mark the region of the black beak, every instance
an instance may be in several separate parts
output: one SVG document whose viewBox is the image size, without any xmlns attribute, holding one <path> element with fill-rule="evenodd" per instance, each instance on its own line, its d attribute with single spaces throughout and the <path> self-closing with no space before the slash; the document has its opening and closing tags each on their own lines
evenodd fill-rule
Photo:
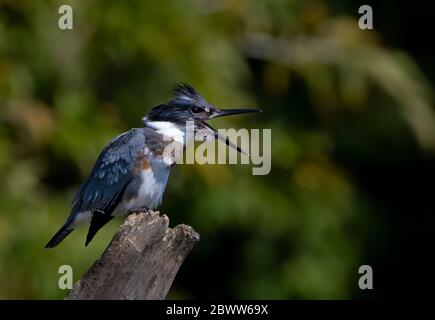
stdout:
<svg viewBox="0 0 435 320">
<path fill-rule="evenodd" d="M 209 119 L 226 116 L 242 114 L 247 113 L 263 112 L 262 111 L 261 109 L 216 109 L 209 117 Z"/>
</svg>

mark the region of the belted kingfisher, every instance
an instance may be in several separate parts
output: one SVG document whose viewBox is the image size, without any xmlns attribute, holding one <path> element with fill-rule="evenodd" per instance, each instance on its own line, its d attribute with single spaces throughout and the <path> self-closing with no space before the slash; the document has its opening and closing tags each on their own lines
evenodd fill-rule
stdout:
<svg viewBox="0 0 435 320">
<path fill-rule="evenodd" d="M 174 98 L 169 102 L 154 107 L 147 116 L 143 118 L 144 128 L 134 128 L 114 138 L 103 150 L 99 156 L 90 174 L 79 188 L 74 198 L 71 212 L 65 223 L 47 244 L 45 248 L 52 248 L 56 246 L 76 228 L 90 222 L 89 230 L 86 238 L 85 247 L 91 241 L 99 229 L 116 216 L 129 214 L 135 212 L 157 208 L 161 202 L 171 169 L 176 161 L 175 157 L 171 158 L 165 157 L 163 151 L 167 145 L 174 142 L 182 144 L 183 149 L 186 145 L 186 121 L 193 121 L 195 133 L 199 130 L 205 130 L 218 139 L 222 140 L 228 145 L 242 152 L 239 148 L 218 134 L 206 121 L 217 117 L 262 111 L 257 109 L 220 109 L 207 102 L 193 87 L 187 84 L 176 84 L 173 89 Z"/>
</svg>

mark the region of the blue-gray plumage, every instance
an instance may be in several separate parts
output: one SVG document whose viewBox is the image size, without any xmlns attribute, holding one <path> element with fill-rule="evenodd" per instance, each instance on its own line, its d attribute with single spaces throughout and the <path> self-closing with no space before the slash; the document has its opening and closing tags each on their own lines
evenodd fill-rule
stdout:
<svg viewBox="0 0 435 320">
<path fill-rule="evenodd" d="M 123 215 L 142 210 L 155 209 L 160 205 L 170 172 L 177 159 L 177 155 L 168 155 L 163 152 L 168 145 L 175 142 L 184 147 L 187 142 L 185 133 L 186 121 L 194 121 L 195 130 L 206 129 L 214 136 L 240 151 L 226 139 L 222 139 L 213 128 L 204 121 L 221 116 L 260 111 L 255 109 L 219 109 L 208 103 L 197 91 L 187 84 L 181 84 L 174 87 L 174 99 L 165 104 L 153 108 L 144 120 L 144 127 L 132 129 L 116 137 L 105 147 L 98 158 L 90 175 L 81 185 L 74 198 L 71 213 L 63 226 L 45 246 L 51 248 L 56 246 L 78 226 L 91 222 L 85 245 L 90 242 L 98 230 L 117 215 Z"/>
</svg>

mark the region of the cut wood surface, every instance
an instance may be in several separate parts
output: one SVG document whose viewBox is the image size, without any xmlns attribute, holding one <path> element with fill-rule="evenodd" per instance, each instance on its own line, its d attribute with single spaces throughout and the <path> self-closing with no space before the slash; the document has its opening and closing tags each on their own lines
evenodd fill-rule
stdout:
<svg viewBox="0 0 435 320">
<path fill-rule="evenodd" d="M 165 215 L 160 216 L 158 212 L 151 211 L 147 213 L 139 213 L 128 216 L 102 255 L 75 285 L 65 299 L 71 300 L 86 299 L 92 300 L 109 299 L 161 299 L 165 298 L 182 263 L 193 247 L 195 243 L 199 241 L 199 235 L 188 225 L 179 225 L 173 228 L 169 228 L 169 218 Z"/>
</svg>

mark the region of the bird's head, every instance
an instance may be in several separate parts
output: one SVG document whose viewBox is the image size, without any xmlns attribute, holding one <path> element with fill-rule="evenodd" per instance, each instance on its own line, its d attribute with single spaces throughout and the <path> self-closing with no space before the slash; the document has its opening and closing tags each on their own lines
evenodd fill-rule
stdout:
<svg viewBox="0 0 435 320">
<path fill-rule="evenodd" d="M 259 112 L 261 110 L 255 109 L 221 109 L 216 107 L 211 104 L 195 90 L 192 86 L 182 83 L 184 84 L 176 84 L 173 89 L 174 99 L 165 104 L 160 105 L 153 108 L 146 118 L 151 121 L 162 121 L 171 122 L 175 124 L 185 125 L 187 121 L 194 121 L 196 126 L 202 129 L 202 126 L 207 120 L 223 116 L 234 115 L 245 113 Z"/>
<path fill-rule="evenodd" d="M 224 109 L 213 106 L 190 85 L 182 83 L 183 84 L 176 84 L 173 89 L 174 98 L 167 103 L 154 107 L 144 119 L 145 123 L 164 123 L 173 125 L 179 128 L 185 128 L 187 121 L 193 121 L 195 130 L 195 132 L 202 129 L 206 129 L 216 138 L 220 139 L 220 138 L 216 130 L 211 127 L 207 122 L 207 120 L 219 117 L 246 113 L 261 112 L 261 109 Z M 224 141 L 229 145 L 233 147 L 230 142 L 228 140 Z M 241 150 L 236 147 L 239 151 Z"/>
</svg>

